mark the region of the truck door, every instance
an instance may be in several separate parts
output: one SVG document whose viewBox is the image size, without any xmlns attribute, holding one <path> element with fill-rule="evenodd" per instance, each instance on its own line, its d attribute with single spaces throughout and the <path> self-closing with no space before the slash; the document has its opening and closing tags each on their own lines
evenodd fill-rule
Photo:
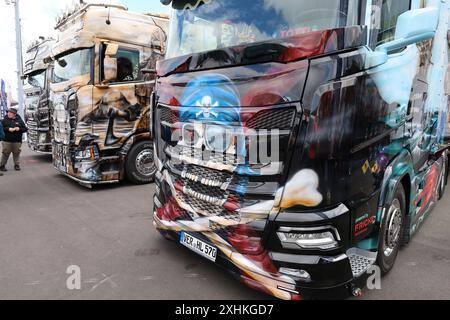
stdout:
<svg viewBox="0 0 450 320">
<path fill-rule="evenodd" d="M 396 111 L 392 113 L 386 121 L 389 127 L 396 129 L 405 125 L 405 130 L 397 133 L 397 147 L 393 148 L 393 153 L 402 146 L 410 149 L 413 154 L 414 167 L 418 170 L 424 165 L 428 158 L 428 148 L 432 138 L 425 134 L 432 124 L 430 122 L 431 117 L 425 113 L 424 107 L 427 97 L 428 84 L 426 80 L 431 51 L 431 40 L 407 46 L 399 50 L 388 52 L 388 61 L 376 70 L 375 78 L 382 97 L 388 103 L 397 105 Z M 376 47 L 395 40 L 397 20 L 400 15 L 411 9 L 411 0 L 379 0 L 379 22 L 378 37 L 376 37 Z"/>
<path fill-rule="evenodd" d="M 440 133 L 442 137 L 444 144 L 450 143 L 450 30 L 448 30 L 447 37 L 447 52 L 448 56 L 447 63 L 447 69 L 445 81 L 445 94 L 447 101 L 447 107 L 446 112 L 440 117 L 442 117 L 441 122 L 443 122 L 440 126 L 444 132 Z"/>
</svg>

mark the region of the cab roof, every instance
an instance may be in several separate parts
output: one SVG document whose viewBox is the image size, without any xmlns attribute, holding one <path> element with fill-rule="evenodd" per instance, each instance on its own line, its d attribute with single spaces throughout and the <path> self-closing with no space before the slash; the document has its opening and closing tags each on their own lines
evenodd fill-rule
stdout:
<svg viewBox="0 0 450 320">
<path fill-rule="evenodd" d="M 166 29 L 166 26 L 160 26 L 155 18 L 168 20 L 168 16 L 151 13 L 146 14 L 133 12 L 128 11 L 127 7 L 120 5 L 98 4 L 86 4 L 83 6 L 78 6 L 73 10 L 65 14 L 57 20 L 56 28 L 58 31 L 58 40 L 52 51 L 52 56 L 54 57 L 62 53 L 80 48 L 93 47 L 98 39 L 106 41 L 115 41 L 150 47 L 153 46 L 161 46 L 161 43 L 155 44 L 155 33 L 161 33 L 161 28 Z"/>
</svg>

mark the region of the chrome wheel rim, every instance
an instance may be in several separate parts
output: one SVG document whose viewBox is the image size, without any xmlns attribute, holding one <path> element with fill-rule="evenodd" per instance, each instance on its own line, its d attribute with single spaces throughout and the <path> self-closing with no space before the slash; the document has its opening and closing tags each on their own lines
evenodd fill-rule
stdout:
<svg viewBox="0 0 450 320">
<path fill-rule="evenodd" d="M 395 199 L 391 205 L 388 212 L 388 221 L 387 226 L 384 237 L 384 255 L 389 258 L 395 251 L 399 244 L 400 239 L 403 220 L 403 216 L 399 199 Z"/>
<path fill-rule="evenodd" d="M 150 176 L 154 174 L 156 168 L 154 162 L 153 152 L 148 149 L 144 149 L 146 150 L 143 150 L 137 155 L 135 164 L 137 170 L 141 175 L 146 176 Z"/>
</svg>

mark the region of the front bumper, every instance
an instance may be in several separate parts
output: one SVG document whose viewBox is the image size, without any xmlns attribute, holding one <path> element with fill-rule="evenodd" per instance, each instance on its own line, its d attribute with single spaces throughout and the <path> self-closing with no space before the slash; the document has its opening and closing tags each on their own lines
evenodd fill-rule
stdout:
<svg viewBox="0 0 450 320">
<path fill-rule="evenodd" d="M 51 155 L 52 153 L 52 144 L 50 143 L 40 144 L 36 144 L 29 140 L 28 143 L 29 148 L 33 151 L 40 154 Z"/>
<path fill-rule="evenodd" d="M 66 176 L 84 186 L 88 186 L 106 184 L 115 184 L 120 182 L 123 175 L 121 171 L 122 165 L 121 157 L 116 155 L 112 156 L 100 156 L 98 159 L 90 161 L 77 161 L 72 155 L 71 147 L 53 142 L 52 154 L 53 152 L 53 166 L 59 173 Z"/>
<path fill-rule="evenodd" d="M 304 298 L 337 299 L 349 297 L 355 288 L 363 287 L 368 271 L 374 265 L 377 254 L 355 248 L 345 249 L 345 253 L 326 254 L 317 254 L 306 251 L 289 252 L 279 249 L 269 243 L 265 245 L 268 260 L 265 264 L 273 265 L 270 272 L 255 261 L 254 257 L 241 254 L 230 245 L 219 245 L 216 264 L 228 271 L 238 280 L 250 287 L 280 299 L 289 300 L 296 300 Z M 154 225 L 158 231 L 168 239 L 179 242 L 181 232 L 186 232 L 212 245 L 217 247 L 217 241 L 211 242 L 211 239 L 217 239 L 218 235 L 213 232 L 192 232 L 182 221 L 164 221 L 158 216 L 157 211 L 162 205 L 155 195 Z M 310 277 L 309 279 L 301 278 L 286 274 L 284 270 L 296 270 L 307 273 Z M 333 221 L 324 221 L 324 223 L 333 223 Z"/>
<path fill-rule="evenodd" d="M 48 128 L 41 128 L 39 129 L 28 123 L 27 126 L 29 130 L 27 134 L 27 140 L 29 148 L 33 151 L 38 153 L 45 154 L 52 154 L 52 145 L 50 136 Z"/>
<path fill-rule="evenodd" d="M 120 182 L 120 180 L 97 181 L 90 180 L 77 178 L 77 177 L 72 175 L 65 172 L 59 168 L 55 166 L 53 167 L 61 174 L 67 177 L 83 186 L 91 187 L 93 185 L 111 184 L 115 184 Z"/>
</svg>

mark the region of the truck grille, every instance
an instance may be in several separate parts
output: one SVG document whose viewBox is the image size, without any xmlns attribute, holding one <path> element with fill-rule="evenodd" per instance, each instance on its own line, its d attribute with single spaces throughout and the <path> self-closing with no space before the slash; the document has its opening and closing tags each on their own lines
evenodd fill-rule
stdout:
<svg viewBox="0 0 450 320">
<path fill-rule="evenodd" d="M 203 150 L 190 147 L 177 146 L 173 147 L 169 147 L 167 152 L 170 157 L 181 160 L 185 162 L 195 162 L 189 164 L 198 164 L 198 162 L 204 163 L 206 168 L 208 166 L 207 162 L 221 164 L 225 166 L 229 166 L 235 168 L 240 164 L 242 164 L 242 160 L 241 160 L 235 155 L 230 154 L 210 153 L 205 153 Z M 186 160 L 190 158 L 192 160 Z"/>
<path fill-rule="evenodd" d="M 294 123 L 296 112 L 295 108 L 294 107 L 290 108 L 277 108 L 269 110 L 265 110 L 258 112 L 245 122 L 245 127 L 256 130 L 272 130 L 277 129 L 282 130 L 291 129 Z M 172 110 L 168 107 L 160 107 L 160 111 L 161 121 L 167 122 L 169 124 L 174 124 L 180 121 L 176 111 Z"/>
<path fill-rule="evenodd" d="M 217 187 L 221 187 L 231 182 L 232 176 L 228 173 L 210 169 L 198 166 L 181 164 L 173 167 L 179 171 L 182 177 L 186 179 L 194 182 L 198 182 L 202 183 L 207 186 Z"/>
<path fill-rule="evenodd" d="M 219 230 L 231 224 L 225 223 L 223 227 L 218 220 L 223 219 L 234 221 L 241 221 L 240 209 L 257 204 L 260 201 L 266 201 L 274 198 L 274 190 L 278 189 L 277 184 L 284 172 L 287 150 L 290 142 L 299 105 L 289 104 L 284 106 L 253 108 L 241 108 L 242 124 L 230 124 L 238 129 L 242 127 L 258 131 L 257 135 L 262 130 L 280 130 L 277 134 L 279 146 L 281 150 L 280 158 L 272 160 L 271 165 L 261 164 L 249 164 L 249 149 L 241 154 L 237 151 L 229 152 L 234 148 L 227 148 L 228 152 L 208 152 L 208 146 L 189 146 L 184 143 L 171 141 L 171 133 L 175 129 L 173 125 L 185 123 L 178 116 L 180 107 L 171 107 L 161 104 L 156 110 L 156 119 L 160 119 L 155 127 L 159 157 L 166 164 L 166 168 L 169 172 L 170 183 L 175 189 L 173 195 L 180 207 L 188 211 L 191 217 L 204 217 L 215 218 L 216 225 L 211 224 L 211 229 Z M 267 183 L 268 176 L 274 177 L 269 180 L 276 185 L 269 187 Z M 265 133 L 261 133 L 262 139 L 266 139 Z"/>
<path fill-rule="evenodd" d="M 281 109 L 265 110 L 257 113 L 249 120 L 246 123 L 246 127 L 257 130 L 273 130 L 277 129 L 281 130 L 286 129 L 291 129 L 294 123 L 295 116 L 296 110 L 293 108 L 285 108 Z"/>
<path fill-rule="evenodd" d="M 168 122 L 166 123 L 172 124 L 176 123 L 179 121 L 179 117 L 176 114 L 176 112 L 167 107 L 162 107 L 160 108 L 161 116 L 161 121 Z"/>
<path fill-rule="evenodd" d="M 223 207 L 211 203 L 207 201 L 200 200 L 195 197 L 179 192 L 178 192 L 176 196 L 178 201 L 182 203 L 186 204 L 192 207 L 196 211 L 194 212 L 201 215 L 210 217 L 211 216 L 223 215 L 229 213 Z"/>
</svg>

